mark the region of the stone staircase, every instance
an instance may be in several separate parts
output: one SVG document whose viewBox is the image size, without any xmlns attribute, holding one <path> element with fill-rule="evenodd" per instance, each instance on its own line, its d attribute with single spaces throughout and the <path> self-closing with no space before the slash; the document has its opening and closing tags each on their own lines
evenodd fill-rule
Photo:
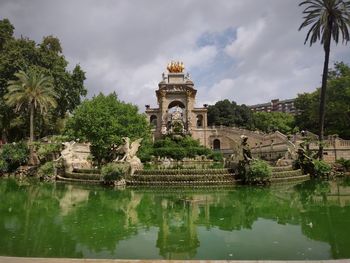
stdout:
<svg viewBox="0 0 350 263">
<path fill-rule="evenodd" d="M 126 178 L 126 183 L 129 185 L 191 185 L 213 185 L 211 184 L 220 185 L 229 184 L 231 185 L 235 183 L 234 174 L 228 169 L 168 169 L 164 170 L 148 170 L 136 171 L 134 175 Z"/>
<path fill-rule="evenodd" d="M 163 186 L 172 185 L 177 186 L 196 185 L 232 185 L 237 183 L 240 181 L 235 179 L 235 175 L 232 169 L 223 168 L 221 169 L 170 169 L 148 170 L 137 170 L 133 176 L 127 176 L 126 181 L 127 185 L 141 185 L 148 186 L 146 185 Z M 61 181 L 84 183 L 101 184 L 101 175 L 99 170 L 95 169 L 75 169 L 71 172 L 66 172 L 61 175 L 57 175 L 57 179 Z M 275 183 L 295 181 L 302 181 L 310 179 L 309 175 L 303 175 L 301 170 L 293 170 L 292 166 L 287 166 L 283 167 L 273 167 L 271 183 Z"/>
<path fill-rule="evenodd" d="M 83 183 L 87 183 L 100 184 L 101 182 L 101 175 L 99 170 L 95 169 L 75 169 L 71 172 L 66 171 L 65 173 L 61 175 L 57 175 L 57 179 L 61 181 L 76 182 Z"/>
<path fill-rule="evenodd" d="M 311 177 L 308 175 L 303 175 L 302 171 L 299 169 L 294 171 L 292 166 L 284 166 L 282 167 L 273 167 L 272 170 L 271 182 L 274 183 L 281 182 L 296 181 L 300 181 L 307 180 Z"/>
</svg>

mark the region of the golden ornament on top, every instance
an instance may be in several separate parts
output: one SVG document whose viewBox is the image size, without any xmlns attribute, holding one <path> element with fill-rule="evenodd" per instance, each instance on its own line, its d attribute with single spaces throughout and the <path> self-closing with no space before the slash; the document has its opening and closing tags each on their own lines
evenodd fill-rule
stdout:
<svg viewBox="0 0 350 263">
<path fill-rule="evenodd" d="M 183 62 L 175 62 L 173 61 L 167 65 L 167 70 L 171 73 L 182 73 L 184 69 L 185 69 L 184 64 Z"/>
</svg>

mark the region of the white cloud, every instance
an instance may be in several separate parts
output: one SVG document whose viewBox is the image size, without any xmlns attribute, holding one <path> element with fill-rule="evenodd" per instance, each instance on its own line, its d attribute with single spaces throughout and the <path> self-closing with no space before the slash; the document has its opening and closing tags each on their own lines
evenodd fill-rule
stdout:
<svg viewBox="0 0 350 263">
<path fill-rule="evenodd" d="M 254 48 L 256 44 L 260 42 L 259 39 L 261 35 L 262 35 L 264 30 L 266 30 L 266 23 L 264 19 L 260 19 L 255 23 L 251 25 L 239 27 L 237 30 L 237 39 L 230 44 L 225 48 L 226 53 L 233 57 L 237 57 L 241 58 L 247 56 L 252 48 Z"/>
<path fill-rule="evenodd" d="M 301 10 L 295 0 L 245 0 L 225 1 L 197 0 L 192 1 L 180 0 L 176 1 L 164 0 L 137 1 L 87 0 L 63 1 L 45 0 L 2 0 L 0 4 L 0 16 L 9 18 L 16 28 L 17 36 L 23 35 L 41 42 L 42 36 L 52 34 L 59 37 L 63 46 L 64 53 L 72 65 L 79 63 L 87 73 L 86 85 L 90 96 L 101 91 L 106 93 L 116 91 L 121 99 L 137 104 L 142 110 L 144 104 L 156 105 L 155 90 L 167 63 L 171 60 L 182 60 L 190 74 L 196 77 L 195 84 L 201 82 L 198 92 L 198 104 L 227 98 L 236 102 L 250 104 L 263 102 L 275 98 L 290 98 L 301 92 L 314 90 L 320 83 L 323 60 L 323 51 L 320 45 L 310 47 L 303 45 L 306 31 L 298 32 L 298 28 L 302 20 Z M 235 30 L 235 34 L 224 48 L 216 42 L 201 46 L 197 45 L 199 39 L 206 32 L 222 33 L 229 28 Z M 348 47 L 332 46 L 331 61 L 340 60 L 350 63 Z"/>
</svg>

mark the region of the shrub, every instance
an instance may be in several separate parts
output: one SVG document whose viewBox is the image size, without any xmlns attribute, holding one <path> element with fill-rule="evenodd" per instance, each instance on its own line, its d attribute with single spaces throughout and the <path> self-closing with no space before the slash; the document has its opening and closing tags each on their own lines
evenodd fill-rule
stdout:
<svg viewBox="0 0 350 263">
<path fill-rule="evenodd" d="M 344 169 L 348 171 L 350 170 L 350 160 L 347 160 L 343 158 L 336 160 L 336 163 L 341 164 L 339 165 L 343 166 Z"/>
<path fill-rule="evenodd" d="M 216 162 L 222 162 L 223 160 L 223 156 L 221 152 L 215 151 L 216 152 L 211 152 L 213 153 L 209 154 L 208 158 L 211 159 Z"/>
<path fill-rule="evenodd" d="M 62 144 L 60 143 L 55 142 L 47 143 L 38 142 L 34 144 L 36 151 L 36 152 L 41 162 L 50 161 L 56 159 L 56 154 L 57 156 L 60 152 L 62 148 Z"/>
<path fill-rule="evenodd" d="M 7 172 L 8 170 L 8 164 L 4 159 L 0 159 L 0 174 L 4 172 Z"/>
<path fill-rule="evenodd" d="M 0 151 L 0 166 L 1 172 L 11 172 L 15 170 L 21 165 L 26 163 L 28 159 L 29 153 L 26 143 L 22 142 L 18 143 L 7 144 L 3 145 Z"/>
<path fill-rule="evenodd" d="M 109 183 L 119 180 L 123 177 L 125 176 L 128 171 L 129 167 L 125 164 L 113 163 L 109 163 L 101 167 L 101 174 L 104 181 L 104 182 Z"/>
<path fill-rule="evenodd" d="M 216 161 L 222 161 L 223 159 L 221 153 L 214 153 L 212 150 L 202 146 L 198 140 L 196 140 L 189 136 L 183 137 L 172 137 L 168 136 L 163 139 L 157 141 L 153 145 L 153 149 L 149 151 L 151 151 L 154 156 L 164 157 L 168 157 L 172 158 L 176 160 L 180 160 L 186 157 L 193 158 L 197 156 L 205 156 Z"/>
<path fill-rule="evenodd" d="M 47 162 L 41 166 L 40 166 L 38 170 L 37 175 L 42 178 L 50 178 L 54 177 L 55 174 L 54 169 L 55 171 L 54 163 L 52 161 L 48 161 L 50 162 Z"/>
<path fill-rule="evenodd" d="M 245 176 L 245 180 L 248 182 L 255 182 L 259 183 L 268 181 L 271 176 L 272 172 L 272 168 L 271 167 L 266 161 L 256 159 L 251 161 L 246 172 Z"/>
<path fill-rule="evenodd" d="M 314 175 L 317 177 L 324 177 L 329 175 L 331 171 L 331 166 L 324 161 L 315 159 L 314 161 L 313 159 L 314 169 Z"/>
</svg>

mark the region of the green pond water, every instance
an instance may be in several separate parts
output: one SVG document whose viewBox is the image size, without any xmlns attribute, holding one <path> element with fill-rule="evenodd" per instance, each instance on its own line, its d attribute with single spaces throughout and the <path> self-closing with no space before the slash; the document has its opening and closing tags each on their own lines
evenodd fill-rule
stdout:
<svg viewBox="0 0 350 263">
<path fill-rule="evenodd" d="M 350 258 L 350 181 L 326 182 L 317 182 L 311 181 L 295 184 L 266 187 L 252 187 L 212 188 L 199 189 L 191 188 L 128 188 L 120 190 L 98 186 L 75 185 L 59 183 L 37 183 L 25 184 L 3 179 L 0 183 L 0 255 L 7 256 L 40 257 L 101 258 L 146 259 L 278 259 L 286 260 L 307 259 L 327 259 Z"/>
</svg>

